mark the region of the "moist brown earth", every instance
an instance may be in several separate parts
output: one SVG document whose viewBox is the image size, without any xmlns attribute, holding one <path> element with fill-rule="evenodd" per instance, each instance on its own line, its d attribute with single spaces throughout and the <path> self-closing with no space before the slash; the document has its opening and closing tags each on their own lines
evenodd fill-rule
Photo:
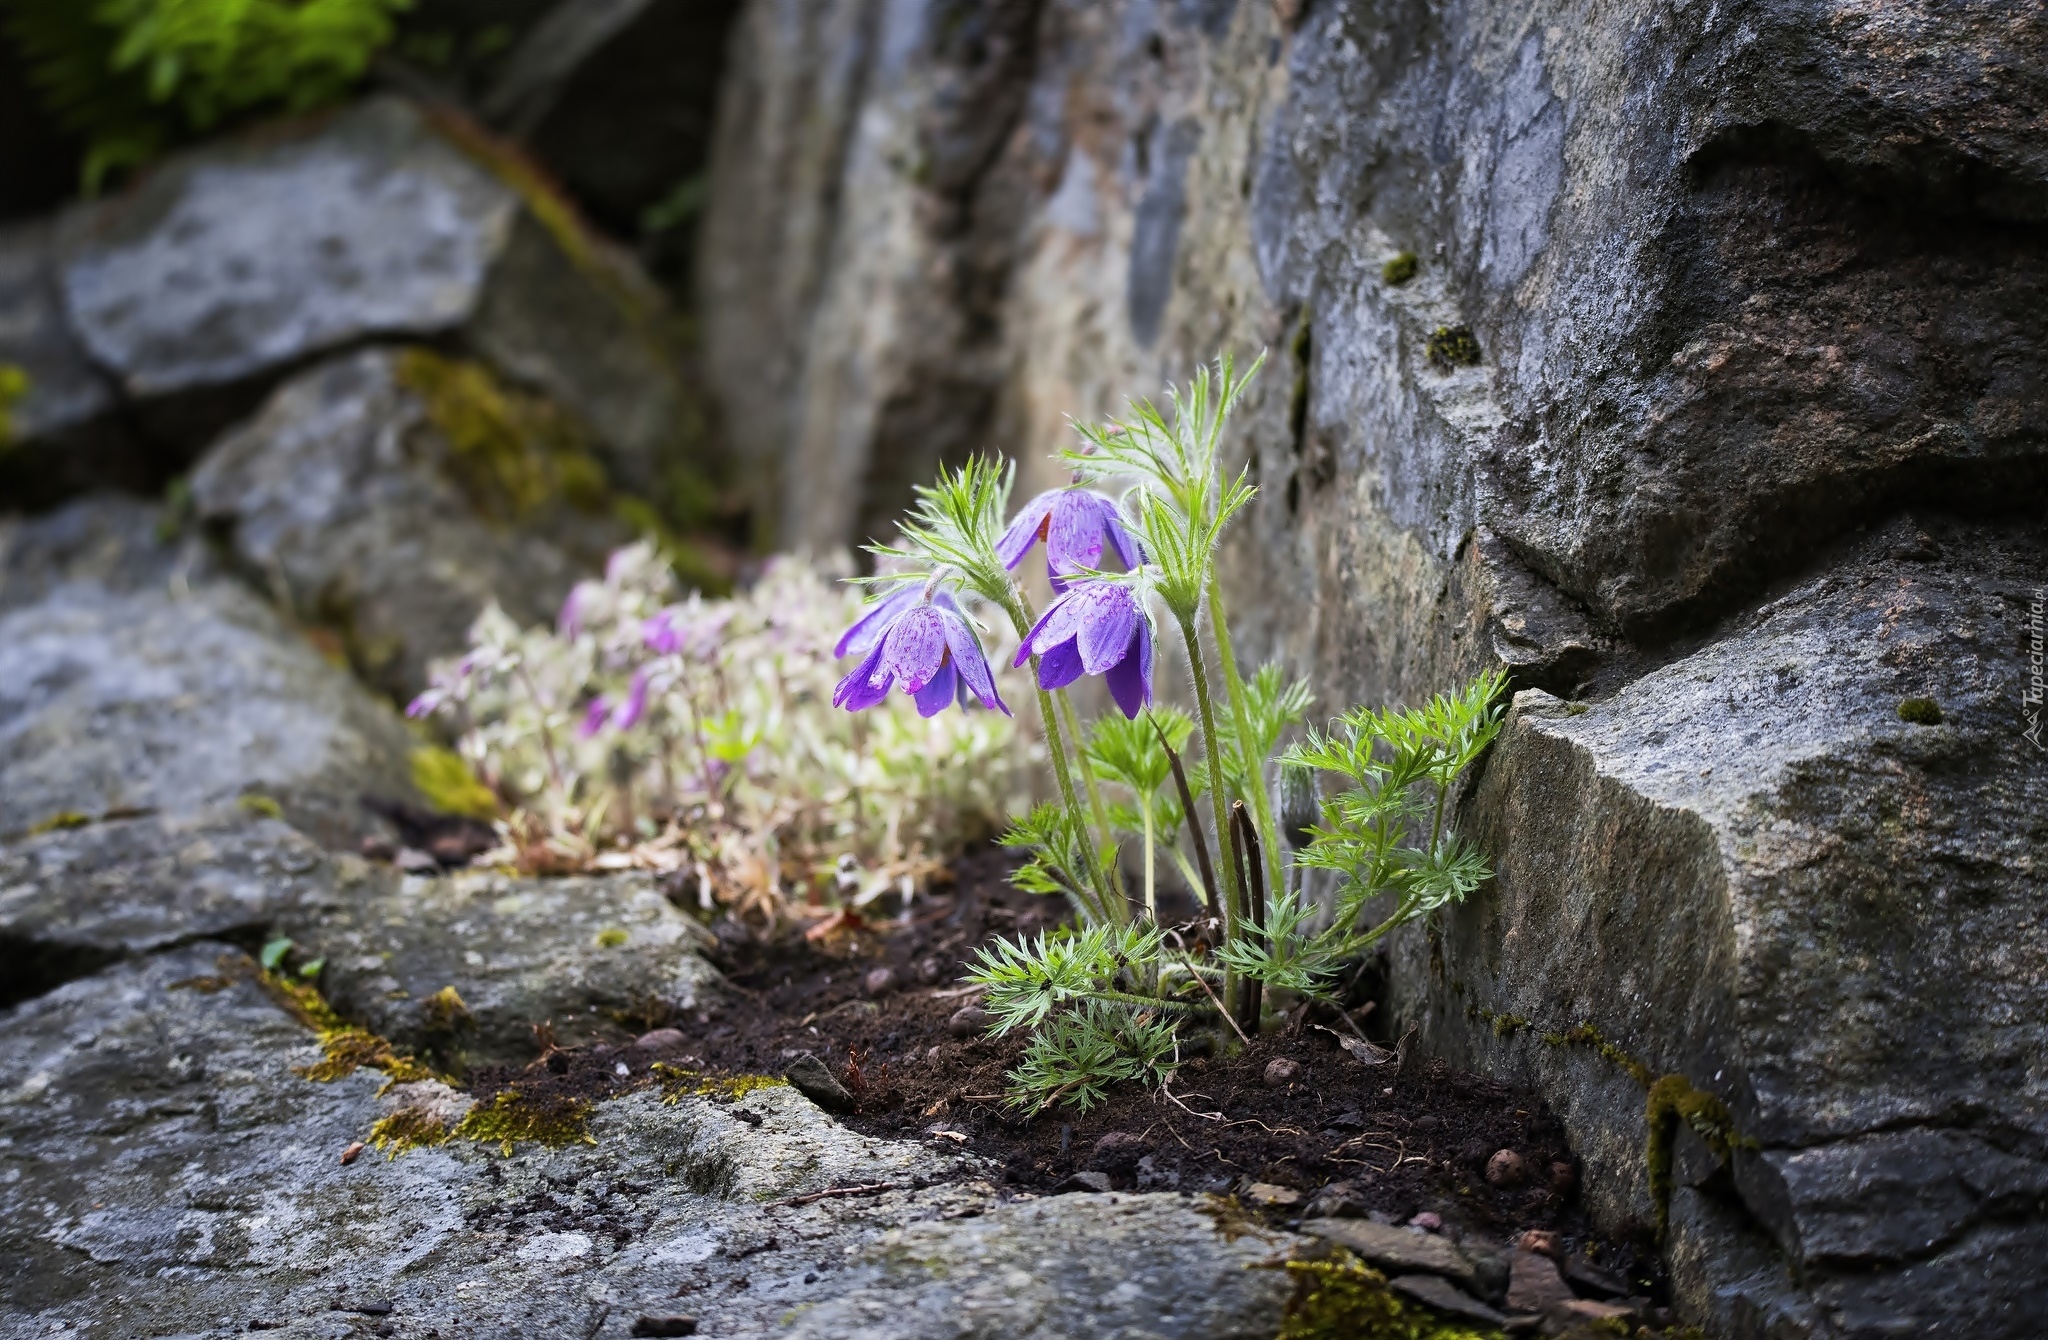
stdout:
<svg viewBox="0 0 2048 1340">
<path fill-rule="evenodd" d="M 1005 1104 L 1005 1074 L 1020 1058 L 1021 1037 L 955 1036 L 950 1021 L 979 995 L 959 982 L 974 949 L 999 937 L 1034 936 L 1063 922 L 1065 906 L 1011 887 L 1012 858 L 991 849 L 958 862 L 951 885 L 915 902 L 908 917 L 866 922 L 812 939 L 797 930 L 766 940 L 727 920 L 719 923 L 724 969 L 735 990 L 729 1007 L 671 1019 L 632 1048 L 537 1037 L 542 1055 L 524 1068 L 494 1067 L 471 1072 L 469 1083 L 480 1101 L 509 1086 L 533 1100 L 571 1105 L 657 1084 L 681 1071 L 715 1077 L 780 1074 L 807 1050 L 824 1060 L 859 1101 L 847 1124 L 870 1135 L 931 1140 L 998 1162 L 1004 1187 L 1037 1194 L 1089 1187 L 1099 1172 L 1113 1189 L 1237 1193 L 1249 1212 L 1287 1223 L 1311 1209 L 1403 1223 L 1433 1213 L 1450 1233 L 1508 1241 L 1524 1230 L 1547 1230 L 1638 1293 L 1663 1296 L 1652 1243 L 1602 1242 L 1591 1233 L 1576 1196 L 1576 1168 L 1559 1123 L 1534 1096 L 1419 1055 L 1368 1066 L 1352 1058 L 1324 1028 L 1342 1025 L 1333 1008 L 1311 1007 L 1231 1055 L 1189 1057 L 1164 1093 L 1126 1083 L 1086 1113 L 1067 1106 L 1023 1113 Z M 1268 1069 L 1279 1058 L 1299 1066 L 1290 1079 L 1269 1084 Z M 886 985 L 869 976 L 886 967 Z"/>
</svg>

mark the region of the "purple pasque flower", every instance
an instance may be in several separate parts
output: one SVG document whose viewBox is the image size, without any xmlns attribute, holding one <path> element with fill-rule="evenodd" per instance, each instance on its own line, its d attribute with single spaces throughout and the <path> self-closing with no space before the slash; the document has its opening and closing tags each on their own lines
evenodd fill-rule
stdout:
<svg viewBox="0 0 2048 1340">
<path fill-rule="evenodd" d="M 1139 594 L 1125 583 L 1097 579 L 1076 582 L 1055 600 L 1023 640 L 1014 663 L 1021 666 L 1032 655 L 1039 656 L 1038 685 L 1049 691 L 1063 687 L 1085 674 L 1103 674 L 1113 699 L 1128 718 L 1134 718 L 1152 699 L 1153 634 Z"/>
<path fill-rule="evenodd" d="M 584 717 L 578 728 L 577 733 L 579 739 L 589 739 L 598 734 L 605 726 L 611 715 L 612 708 L 606 698 L 601 695 L 589 701 L 586 707 Z"/>
<path fill-rule="evenodd" d="M 863 654 L 860 664 L 837 685 L 833 705 L 856 711 L 881 703 L 898 680 L 913 698 L 920 715 L 929 718 L 969 691 L 985 706 L 1011 714 L 996 690 L 990 665 L 970 625 L 952 597 L 940 591 L 927 599 L 918 587 L 906 587 L 881 601 L 840 639 L 838 654 Z"/>
<path fill-rule="evenodd" d="M 643 666 L 635 673 L 628 693 L 610 713 L 609 725 L 615 730 L 622 731 L 629 730 L 641 720 L 645 713 L 649 697 L 651 673 L 649 668 Z"/>
<path fill-rule="evenodd" d="M 1049 574 L 1057 590 L 1064 589 L 1065 579 L 1079 571 L 1100 569 L 1105 542 L 1128 570 L 1143 563 L 1143 550 L 1124 524 L 1114 499 L 1075 485 L 1039 494 L 1023 507 L 997 542 L 996 553 L 1007 569 L 1014 570 L 1037 541 L 1045 540 Z"/>
</svg>

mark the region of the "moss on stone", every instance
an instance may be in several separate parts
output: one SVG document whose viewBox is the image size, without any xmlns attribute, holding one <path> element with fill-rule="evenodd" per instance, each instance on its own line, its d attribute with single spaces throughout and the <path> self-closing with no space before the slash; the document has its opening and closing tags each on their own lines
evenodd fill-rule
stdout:
<svg viewBox="0 0 2048 1340">
<path fill-rule="evenodd" d="M 1481 360 L 1481 350 L 1469 326 L 1438 326 L 1427 339 L 1425 350 L 1427 361 L 1440 371 L 1448 373 L 1457 367 L 1477 365 Z"/>
<path fill-rule="evenodd" d="M 451 446 L 447 471 L 480 514 L 505 522 L 520 521 L 558 495 L 579 509 L 595 513 L 607 506 L 610 497 L 603 469 L 586 444 L 583 432 L 565 412 L 544 397 L 507 388 L 481 363 L 452 359 L 425 349 L 410 349 L 397 359 L 397 380 L 421 399 L 428 417 Z"/>
<path fill-rule="evenodd" d="M 32 836 L 58 831 L 72 830 L 88 826 L 93 822 L 92 817 L 76 811 L 64 810 L 51 815 L 33 824 L 28 830 L 28 834 Z"/>
<path fill-rule="evenodd" d="M 488 820 L 495 817 L 500 809 L 497 796 L 477 778 L 467 762 L 452 750 L 436 745 L 421 745 L 414 748 L 410 757 L 410 770 L 415 787 L 431 807 L 442 813 Z"/>
<path fill-rule="evenodd" d="M 509 1157 L 518 1141 L 534 1141 L 554 1149 L 574 1143 L 596 1144 L 586 1125 L 593 1106 L 588 1100 L 546 1095 L 530 1095 L 513 1088 L 498 1092 L 488 1104 L 476 1104 L 455 1127 L 450 1137 L 500 1145 L 501 1153 Z"/>
<path fill-rule="evenodd" d="M 1289 1261 L 1284 1265 L 1296 1288 L 1287 1306 L 1277 1340 L 1494 1340 L 1502 1332 L 1448 1319 L 1421 1304 L 1398 1297 L 1388 1287 L 1387 1277 L 1340 1248 L 1326 1259 Z"/>
<path fill-rule="evenodd" d="M 378 1070 L 387 1076 L 387 1085 L 434 1078 L 432 1071 L 411 1056 L 397 1051 L 387 1039 L 342 1019 L 310 983 L 296 981 L 279 972 L 263 970 L 257 975 L 265 990 L 300 1023 L 316 1033 L 324 1058 L 311 1066 L 293 1067 L 294 1073 L 317 1082 L 334 1082 L 363 1067 Z"/>
<path fill-rule="evenodd" d="M 657 1061 L 650 1069 L 663 1091 L 665 1103 L 673 1104 L 688 1096 L 714 1096 L 737 1100 L 763 1089 L 788 1087 L 788 1081 L 777 1077 L 761 1075 L 713 1076 Z"/>
<path fill-rule="evenodd" d="M 1419 262 L 1415 253 L 1404 250 L 1386 262 L 1382 269 L 1383 282 L 1391 286 L 1400 286 L 1412 279 L 1418 271 Z"/>
<path fill-rule="evenodd" d="M 1943 714 L 1937 702 L 1930 697 L 1915 697 L 1902 700 L 1896 708 L 1898 718 L 1905 722 L 1922 725 L 1938 725 L 1943 719 Z"/>
<path fill-rule="evenodd" d="M 1622 1048 L 1606 1039 L 1595 1026 L 1589 1023 L 1581 1023 L 1562 1033 L 1545 1033 L 1544 1041 L 1553 1046 L 1580 1045 L 1590 1047 L 1626 1073 L 1639 1084 L 1647 1088 L 1652 1084 L 1652 1073 L 1647 1065 Z"/>
<path fill-rule="evenodd" d="M 378 1149 L 388 1151 L 387 1157 L 395 1159 L 400 1153 L 416 1148 L 426 1148 L 445 1144 L 451 1137 L 451 1131 L 441 1116 L 424 1108 L 405 1107 L 379 1120 L 371 1127 L 369 1142 Z"/>
<path fill-rule="evenodd" d="M 607 926 L 599 931 L 595 939 L 596 946 L 600 948 L 614 948 L 626 945 L 630 940 L 630 933 L 623 928 L 614 926 Z"/>
<path fill-rule="evenodd" d="M 453 985 L 446 985 L 420 1004 L 423 1026 L 434 1032 L 451 1033 L 472 1022 L 472 1015 L 466 1003 Z"/>
<path fill-rule="evenodd" d="M 283 819 L 283 809 L 277 800 L 264 794 L 251 792 L 238 797 L 237 806 L 248 813 L 266 818 Z"/>
<path fill-rule="evenodd" d="M 1670 1201 L 1674 1189 L 1673 1166 L 1676 1128 L 1680 1120 L 1690 1127 L 1719 1159 L 1725 1160 L 1735 1147 L 1754 1143 L 1741 1136 L 1726 1105 L 1716 1095 L 1700 1090 L 1681 1074 L 1671 1073 L 1658 1078 L 1649 1088 L 1645 1117 L 1647 1132 L 1645 1154 L 1660 1240 L 1668 1231 Z"/>
<path fill-rule="evenodd" d="M 12 446 L 14 441 L 13 412 L 15 407 L 29 392 L 31 385 L 28 373 L 17 364 L 0 362 L 0 453 Z"/>
</svg>

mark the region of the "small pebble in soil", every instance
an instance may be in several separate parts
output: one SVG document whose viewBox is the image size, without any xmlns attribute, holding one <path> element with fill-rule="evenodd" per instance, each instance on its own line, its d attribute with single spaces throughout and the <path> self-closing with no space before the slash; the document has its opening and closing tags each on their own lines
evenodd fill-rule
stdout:
<svg viewBox="0 0 2048 1340">
<path fill-rule="evenodd" d="M 963 1038 L 977 1036 L 987 1029 L 991 1017 L 987 1011 L 976 1005 L 967 1005 L 955 1012 L 948 1021 L 948 1030 L 953 1036 Z"/>
<path fill-rule="evenodd" d="M 1575 1186 L 1577 1178 L 1575 1169 L 1571 1163 L 1562 1161 L 1555 1161 L 1550 1164 L 1550 1184 L 1552 1191 L 1561 1196 L 1569 1195 Z"/>
<path fill-rule="evenodd" d="M 854 1098 L 832 1073 L 823 1061 L 810 1052 L 802 1052 L 791 1062 L 785 1073 L 790 1083 L 820 1107 L 829 1111 L 848 1112 L 856 1106 Z"/>
<path fill-rule="evenodd" d="M 1052 1188 L 1053 1194 L 1061 1194 L 1069 1192 L 1086 1192 L 1103 1193 L 1113 1190 L 1112 1180 L 1108 1174 L 1097 1170 L 1084 1170 L 1073 1174 Z"/>
<path fill-rule="evenodd" d="M 1242 1193 L 1244 1199 L 1259 1205 L 1276 1209 L 1288 1209 L 1299 1205 L 1303 1198 L 1299 1191 L 1272 1183 L 1254 1182 L 1247 1186 Z"/>
<path fill-rule="evenodd" d="M 897 977 L 893 968 L 882 966 L 869 970 L 863 980 L 864 992 L 870 996 L 884 995 L 896 988 Z"/>
<path fill-rule="evenodd" d="M 345 1166 L 353 1163 L 362 1153 L 366 1147 L 360 1140 L 349 1144 L 342 1152 L 340 1156 L 340 1163 Z"/>
<path fill-rule="evenodd" d="M 944 975 L 944 968 L 940 960 L 934 957 L 926 957 L 918 963 L 916 971 L 917 978 L 920 983 L 927 986 L 939 984 Z"/>
<path fill-rule="evenodd" d="M 1428 1133 L 1437 1129 L 1441 1122 L 1434 1114 L 1426 1114 L 1414 1120 L 1412 1124 L 1412 1129 L 1420 1133 Z"/>
<path fill-rule="evenodd" d="M 1424 1211 L 1413 1216 L 1408 1222 L 1410 1226 L 1418 1227 L 1431 1232 L 1439 1231 L 1442 1227 L 1442 1218 L 1434 1212 Z"/>
<path fill-rule="evenodd" d="M 1501 1149 L 1493 1154 L 1486 1164 L 1486 1181 L 1494 1187 L 1509 1188 L 1522 1185 L 1528 1179 L 1528 1169 L 1526 1161 L 1520 1154 L 1510 1149 Z"/>
<path fill-rule="evenodd" d="M 1303 1068 L 1299 1062 L 1290 1058 L 1278 1057 L 1269 1062 L 1265 1068 L 1263 1076 L 1265 1085 L 1275 1088 L 1282 1088 L 1294 1083 L 1300 1078 Z"/>
<path fill-rule="evenodd" d="M 1550 1230 L 1539 1230 L 1531 1229 L 1523 1232 L 1516 1241 L 1516 1245 L 1525 1250 L 1556 1259 L 1562 1255 L 1562 1244 L 1558 1234 Z"/>
<path fill-rule="evenodd" d="M 682 1046 L 686 1039 L 681 1031 L 673 1028 L 659 1028 L 648 1032 L 636 1039 L 634 1046 L 641 1050 L 657 1052 L 666 1051 Z"/>
<path fill-rule="evenodd" d="M 1099 1138 L 1094 1144 L 1089 1161 L 1089 1167 L 1121 1178 L 1133 1176 L 1140 1159 L 1150 1152 L 1150 1146 L 1143 1136 L 1128 1132 L 1112 1132 Z"/>
</svg>

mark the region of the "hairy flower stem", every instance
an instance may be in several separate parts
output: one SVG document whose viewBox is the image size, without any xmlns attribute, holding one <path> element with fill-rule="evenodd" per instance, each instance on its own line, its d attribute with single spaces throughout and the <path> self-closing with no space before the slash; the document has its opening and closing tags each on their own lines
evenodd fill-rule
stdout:
<svg viewBox="0 0 2048 1340">
<path fill-rule="evenodd" d="M 1190 671 L 1196 693 L 1204 746 L 1205 760 L 1210 779 L 1209 794 L 1223 866 L 1223 907 L 1226 943 L 1234 942 L 1238 936 L 1241 901 L 1238 877 L 1239 861 L 1236 842 L 1226 816 L 1220 754 L 1211 697 L 1202 652 L 1192 613 L 1179 619 L 1188 654 Z M 1223 996 L 1226 1012 L 1235 1012 L 1239 1001 L 1239 982 L 1234 968 L 1226 972 Z"/>
<path fill-rule="evenodd" d="M 1119 882 L 1114 872 L 1115 842 L 1099 787 L 1092 768 L 1087 765 L 1084 758 L 1080 771 L 1097 835 L 1093 849 L 1100 863 L 1107 865 L 1111 871 L 1102 879 L 1108 893 L 1119 905 L 1123 902 Z M 1084 737 L 1067 692 L 1059 689 L 1055 695 L 1068 734 L 1073 740 L 1077 754 L 1085 750 Z M 1128 918 L 1118 916 L 1118 923 Z"/>
<path fill-rule="evenodd" d="M 1218 575 L 1212 569 L 1207 587 L 1212 630 L 1239 740 L 1248 743 L 1251 737 L 1249 707 L 1242 680 L 1237 669 Z M 1266 856 L 1266 885 L 1281 888 L 1283 876 L 1278 835 L 1264 778 L 1264 760 L 1248 757 L 1244 760 L 1251 773 L 1248 788 L 1259 839 Z"/>
<path fill-rule="evenodd" d="M 1060 728 L 1058 712 L 1051 693 L 1038 687 L 1041 716 L 1045 731 L 1050 765 L 1056 777 L 1075 834 L 1086 841 L 1087 825 L 1075 791 Z M 1109 895 L 1103 884 L 1099 862 L 1090 855 L 1088 875 L 1100 918 L 1112 924 L 1121 924 L 1124 918 L 1114 915 Z M 1012 621 L 1020 639 L 1028 638 L 1032 620 L 1020 593 L 1011 588 L 1008 599 L 999 602 Z M 1039 659 L 1035 654 L 1030 660 L 1033 683 L 1037 684 Z"/>
</svg>

